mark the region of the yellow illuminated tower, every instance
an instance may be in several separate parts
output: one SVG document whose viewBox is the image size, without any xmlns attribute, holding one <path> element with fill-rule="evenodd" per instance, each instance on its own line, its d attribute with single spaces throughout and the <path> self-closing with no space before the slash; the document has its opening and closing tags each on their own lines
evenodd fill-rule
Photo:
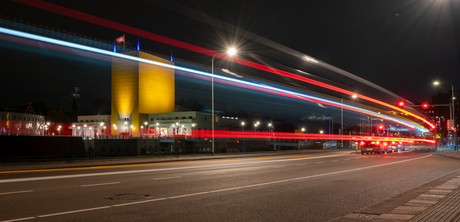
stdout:
<svg viewBox="0 0 460 222">
<path fill-rule="evenodd" d="M 112 58 L 112 92 L 111 107 L 112 135 L 118 135 L 125 133 L 136 136 L 139 135 L 139 127 L 143 125 L 145 121 L 148 121 L 148 114 L 157 113 L 174 112 L 175 104 L 175 88 L 174 69 L 167 68 L 159 66 L 117 58 Z M 169 64 L 173 65 L 174 63 L 164 59 L 145 53 L 138 51 L 133 51 L 126 54 L 142 58 Z"/>
</svg>

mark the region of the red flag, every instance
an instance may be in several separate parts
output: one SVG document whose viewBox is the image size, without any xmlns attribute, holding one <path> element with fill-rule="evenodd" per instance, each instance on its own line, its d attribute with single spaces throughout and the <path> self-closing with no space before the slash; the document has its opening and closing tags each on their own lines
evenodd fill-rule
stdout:
<svg viewBox="0 0 460 222">
<path fill-rule="evenodd" d="M 118 43 L 125 42 L 125 35 L 124 35 L 120 37 L 115 39 L 116 42 Z"/>
</svg>

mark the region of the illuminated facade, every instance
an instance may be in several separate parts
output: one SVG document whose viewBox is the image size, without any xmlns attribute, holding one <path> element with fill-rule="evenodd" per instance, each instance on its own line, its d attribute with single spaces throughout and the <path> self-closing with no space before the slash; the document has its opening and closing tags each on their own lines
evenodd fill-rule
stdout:
<svg viewBox="0 0 460 222">
<path fill-rule="evenodd" d="M 148 114 L 157 113 L 174 112 L 175 104 L 175 87 L 174 70 L 169 68 L 113 57 L 112 60 L 112 85 L 111 126 L 113 135 L 126 135 L 139 136 L 139 127 L 146 121 L 148 121 Z M 174 63 L 164 59 L 140 51 L 126 52 L 126 54 L 137 57 L 173 65 Z"/>
<path fill-rule="evenodd" d="M 45 127 L 46 127 L 45 120 L 44 116 L 35 114 L 20 113 L 14 112 L 0 112 L 0 135 L 28 134 L 29 135 L 44 135 Z"/>
</svg>

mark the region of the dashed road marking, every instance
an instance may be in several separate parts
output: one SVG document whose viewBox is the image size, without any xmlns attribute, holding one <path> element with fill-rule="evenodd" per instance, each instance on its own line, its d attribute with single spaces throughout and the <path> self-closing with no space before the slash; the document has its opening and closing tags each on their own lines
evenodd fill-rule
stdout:
<svg viewBox="0 0 460 222">
<path fill-rule="evenodd" d="M 81 187 L 87 187 L 98 186 L 109 185 L 118 184 L 121 182 L 109 182 L 111 183 L 107 183 L 93 184 L 85 185 L 81 185 Z"/>
<path fill-rule="evenodd" d="M 0 193 L 0 195 L 15 194 L 20 193 L 24 193 L 33 192 L 33 190 L 27 190 L 23 191 L 16 191 L 10 192 Z"/>
<path fill-rule="evenodd" d="M 177 176 L 175 177 L 171 177 L 157 178 L 152 179 L 154 180 L 161 180 L 174 179 L 181 178 L 181 176 Z"/>
</svg>

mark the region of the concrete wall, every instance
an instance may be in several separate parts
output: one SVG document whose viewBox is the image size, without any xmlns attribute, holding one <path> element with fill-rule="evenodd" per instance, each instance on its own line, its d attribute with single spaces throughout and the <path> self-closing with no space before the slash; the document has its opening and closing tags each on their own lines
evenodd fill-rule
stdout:
<svg viewBox="0 0 460 222">
<path fill-rule="evenodd" d="M 81 137 L 65 137 L 43 136 L 0 136 L 0 159 L 37 159 L 60 158 L 86 158 L 87 154 Z"/>
</svg>

